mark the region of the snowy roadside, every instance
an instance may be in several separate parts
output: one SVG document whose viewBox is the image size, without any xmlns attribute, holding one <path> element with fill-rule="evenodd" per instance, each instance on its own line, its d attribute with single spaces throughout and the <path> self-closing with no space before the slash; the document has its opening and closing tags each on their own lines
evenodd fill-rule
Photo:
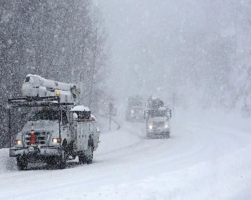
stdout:
<svg viewBox="0 0 251 200">
<path fill-rule="evenodd" d="M 103 187 L 99 190 L 91 193 L 84 194 L 84 197 L 89 200 L 100 199 L 100 200 L 107 199 L 120 199 L 124 200 L 149 199 L 167 200 L 165 199 L 176 200 L 190 200 L 188 199 L 199 200 L 203 199 L 206 200 L 248 200 L 250 196 L 248 196 L 250 193 L 249 189 L 251 186 L 250 179 L 251 181 L 251 175 L 250 170 L 251 162 L 249 154 L 251 148 L 244 148 L 231 155 L 224 156 L 211 161 L 200 163 L 188 168 L 185 168 L 181 170 L 173 171 L 156 176 L 149 177 L 140 181 L 124 182 L 117 185 L 110 185 Z M 78 197 L 73 197 L 70 199 L 79 199 L 79 195 Z M 247 160 L 244 163 L 243 160 Z"/>
<path fill-rule="evenodd" d="M 9 155 L 9 149 L 7 148 L 3 148 L 5 149 L 0 149 L 0 174 L 3 173 L 10 172 L 17 169 L 15 160 L 14 158 L 10 158 Z"/>
<path fill-rule="evenodd" d="M 207 199 L 213 199 L 217 200 L 221 199 L 230 200 L 247 200 L 250 198 L 251 178 L 250 165 L 251 167 L 251 160 L 250 156 L 251 148 L 247 143 L 242 148 L 232 152 L 230 151 L 223 155 L 216 156 L 210 160 L 196 164 L 190 167 L 179 170 L 161 174 L 158 176 L 152 176 L 140 181 L 124 182 L 118 185 L 110 185 L 102 188 L 98 191 L 86 194 L 85 197 L 89 199 L 159 199 L 170 199 L 174 200 L 183 199 L 192 199 L 196 200 Z M 244 118 L 237 114 L 231 113 L 226 114 L 219 112 L 205 111 L 187 112 L 177 111 L 176 118 L 186 126 L 191 127 L 195 126 L 198 127 L 211 129 L 215 131 L 212 137 L 216 136 L 217 131 L 236 132 L 236 143 L 240 142 L 238 136 L 246 138 L 250 141 L 251 131 L 251 126 L 250 119 Z M 232 144 L 225 144 L 231 146 Z"/>
<path fill-rule="evenodd" d="M 139 127 L 143 126 L 140 124 L 132 124 L 119 119 L 115 120 L 121 125 L 121 129 L 117 129 L 118 127 L 116 123 L 114 123 L 113 130 L 109 132 L 109 131 L 106 130 L 100 137 L 100 142 L 98 150 L 97 155 L 102 155 L 116 151 L 120 149 L 127 148 L 135 145 L 141 142 L 142 140 L 142 131 L 137 132 Z M 133 127 L 137 125 L 137 128 Z M 110 141 L 111 142 L 106 142 L 106 141 Z"/>
<path fill-rule="evenodd" d="M 98 124 L 99 130 L 100 128 L 101 133 L 105 133 L 117 130 L 119 129 L 120 125 L 121 124 L 117 123 L 117 120 L 112 118 L 111 122 L 110 131 L 109 128 L 109 118 L 99 115 L 98 117 L 97 115 Z"/>
</svg>

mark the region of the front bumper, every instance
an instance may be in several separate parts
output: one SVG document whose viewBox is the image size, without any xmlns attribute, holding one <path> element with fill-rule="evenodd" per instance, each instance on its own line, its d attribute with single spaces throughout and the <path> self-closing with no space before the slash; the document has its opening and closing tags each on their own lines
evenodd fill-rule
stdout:
<svg viewBox="0 0 251 200">
<path fill-rule="evenodd" d="M 166 133 L 170 133 L 170 128 L 158 127 L 154 127 L 151 129 L 147 128 L 147 133 L 153 133 L 157 134 Z"/>
<path fill-rule="evenodd" d="M 12 157 L 24 156 L 31 157 L 35 157 L 39 158 L 55 156 L 60 156 L 62 151 L 60 147 L 47 147 L 49 146 L 43 147 L 39 147 L 35 146 L 33 147 L 11 147 L 9 150 L 9 156 Z"/>
<path fill-rule="evenodd" d="M 158 128 L 160 129 L 155 128 L 153 129 L 148 129 L 147 131 L 147 135 L 166 135 L 170 134 L 170 129 L 168 128 Z"/>
<path fill-rule="evenodd" d="M 142 116 L 135 115 L 131 115 L 127 117 L 129 119 L 133 121 L 139 121 L 144 120 L 144 117 Z"/>
</svg>

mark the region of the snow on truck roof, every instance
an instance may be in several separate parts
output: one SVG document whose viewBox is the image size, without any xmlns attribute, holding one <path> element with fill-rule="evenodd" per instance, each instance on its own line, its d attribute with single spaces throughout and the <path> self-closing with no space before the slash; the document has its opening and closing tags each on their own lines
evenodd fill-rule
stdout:
<svg viewBox="0 0 251 200">
<path fill-rule="evenodd" d="M 70 110 L 73 111 L 89 111 L 91 110 L 87 107 L 80 105 L 74 107 Z"/>
</svg>

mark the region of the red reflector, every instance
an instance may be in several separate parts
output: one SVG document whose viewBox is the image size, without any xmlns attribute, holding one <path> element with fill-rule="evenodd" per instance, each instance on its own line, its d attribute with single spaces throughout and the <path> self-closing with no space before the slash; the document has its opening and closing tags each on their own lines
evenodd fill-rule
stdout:
<svg viewBox="0 0 251 200">
<path fill-rule="evenodd" d="M 59 138 L 57 138 L 57 143 L 61 143 L 61 139 Z"/>
</svg>

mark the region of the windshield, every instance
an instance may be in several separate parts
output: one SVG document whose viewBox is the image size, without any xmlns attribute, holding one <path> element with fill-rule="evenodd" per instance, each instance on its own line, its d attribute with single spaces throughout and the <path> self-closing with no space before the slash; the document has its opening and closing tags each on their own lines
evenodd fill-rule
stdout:
<svg viewBox="0 0 251 200">
<path fill-rule="evenodd" d="M 143 106 L 143 102 L 137 101 L 133 101 L 129 102 L 129 107 L 138 106 L 140 107 Z"/>
<path fill-rule="evenodd" d="M 29 121 L 33 121 L 46 120 L 54 121 L 59 120 L 59 111 L 53 110 L 39 110 L 41 111 L 37 111 L 30 117 Z"/>
<path fill-rule="evenodd" d="M 148 113 L 149 116 L 152 117 L 166 117 L 167 115 L 167 111 L 165 110 L 149 110 Z"/>
<path fill-rule="evenodd" d="M 141 97 L 137 96 L 133 97 L 129 97 L 128 100 L 128 107 L 132 107 L 136 106 L 140 107 L 144 105 L 143 100 Z"/>
</svg>

